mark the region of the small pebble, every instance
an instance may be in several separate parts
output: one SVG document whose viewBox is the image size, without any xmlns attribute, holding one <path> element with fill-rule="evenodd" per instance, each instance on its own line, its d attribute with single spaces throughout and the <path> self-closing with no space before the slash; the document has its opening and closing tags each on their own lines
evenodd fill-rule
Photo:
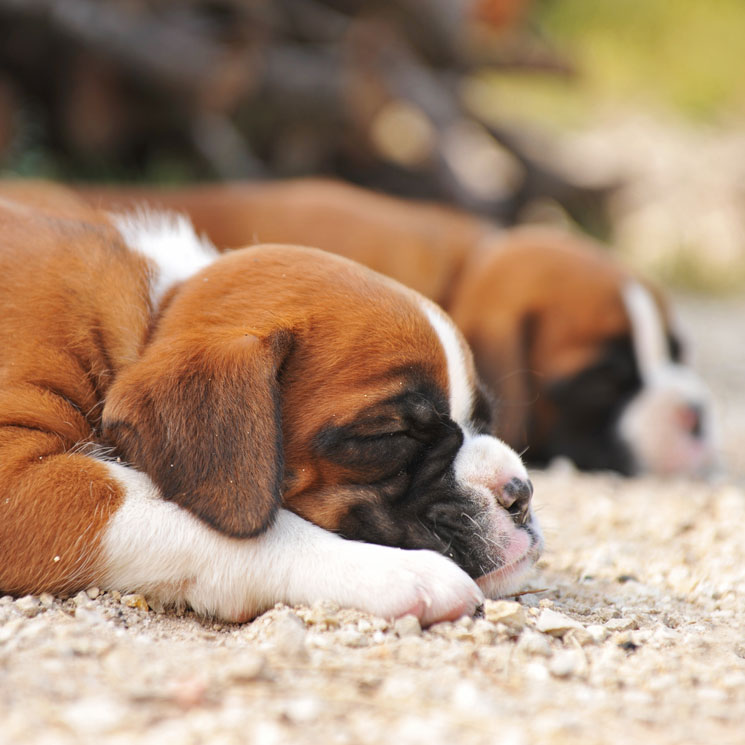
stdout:
<svg viewBox="0 0 745 745">
<path fill-rule="evenodd" d="M 248 650 L 243 650 L 240 654 L 236 655 L 226 667 L 223 674 L 228 681 L 239 683 L 252 681 L 262 676 L 266 669 L 266 658 L 262 654 Z"/>
<path fill-rule="evenodd" d="M 472 634 L 474 641 L 480 645 L 489 645 L 493 643 L 498 633 L 497 628 L 494 624 L 484 619 L 479 619 L 473 624 Z"/>
<path fill-rule="evenodd" d="M 611 619 L 605 623 L 605 628 L 611 631 L 624 631 L 636 628 L 638 626 L 634 618 L 619 618 L 617 619 Z"/>
<path fill-rule="evenodd" d="M 317 720 L 323 709 L 323 705 L 318 698 L 309 695 L 298 698 L 292 699 L 283 706 L 285 716 L 292 722 L 299 725 L 309 724 Z"/>
<path fill-rule="evenodd" d="M 501 623 L 513 631 L 520 631 L 525 625 L 526 621 L 525 616 L 525 612 L 521 604 L 517 602 L 500 600 L 501 601 L 487 601 L 485 607 L 485 619 L 493 623 Z"/>
<path fill-rule="evenodd" d="M 75 619 L 89 625 L 102 625 L 106 623 L 105 618 L 91 605 L 83 605 L 76 606 L 75 613 Z"/>
<path fill-rule="evenodd" d="M 100 593 L 100 588 L 94 586 L 89 588 L 86 591 L 87 596 L 92 600 L 97 598 L 98 597 Z"/>
<path fill-rule="evenodd" d="M 624 651 L 630 653 L 635 652 L 640 646 L 630 638 L 628 638 L 618 642 L 618 647 Z"/>
<path fill-rule="evenodd" d="M 550 643 L 547 638 L 543 635 L 530 630 L 525 630 L 521 635 L 517 643 L 516 648 L 526 654 L 531 655 L 535 655 L 549 657 L 554 653 Z"/>
<path fill-rule="evenodd" d="M 556 677 L 565 678 L 577 673 L 585 660 L 579 650 L 561 650 L 555 654 L 549 663 L 549 672 Z"/>
<path fill-rule="evenodd" d="M 597 624 L 593 624 L 586 627 L 586 630 L 594 642 L 601 643 L 609 637 L 610 633 L 608 629 L 605 626 Z"/>
<path fill-rule="evenodd" d="M 12 639 L 20 629 L 24 622 L 21 618 L 16 618 L 0 625 L 0 645 Z"/>
<path fill-rule="evenodd" d="M 550 678 L 550 674 L 545 664 L 540 662 L 529 662 L 524 667 L 523 671 L 526 676 L 527 677 L 537 682 L 543 682 Z"/>
<path fill-rule="evenodd" d="M 32 618 L 39 614 L 43 609 L 41 603 L 35 596 L 28 595 L 15 600 L 15 608 L 25 616 L 29 618 Z"/>
<path fill-rule="evenodd" d="M 428 629 L 429 634 L 439 636 L 446 638 L 450 637 L 453 633 L 454 626 L 452 622 L 444 621 L 431 625 Z"/>
<path fill-rule="evenodd" d="M 275 651 L 287 657 L 304 657 L 307 653 L 305 645 L 307 633 L 304 622 L 294 612 L 287 610 L 276 615 L 272 620 L 270 627 L 272 646 Z"/>
<path fill-rule="evenodd" d="M 123 595 L 120 602 L 128 607 L 135 608 L 145 611 L 149 611 L 149 606 L 144 596 L 138 593 Z"/>
<path fill-rule="evenodd" d="M 452 691 L 451 700 L 455 708 L 465 714 L 472 717 L 475 713 L 484 716 L 488 716 L 490 712 L 488 700 L 480 688 L 472 682 L 468 680 L 461 680 L 455 686 Z"/>
<path fill-rule="evenodd" d="M 74 598 L 74 602 L 77 607 L 82 607 L 91 605 L 90 598 L 85 591 L 80 591 Z"/>
<path fill-rule="evenodd" d="M 370 639 L 367 635 L 360 632 L 355 629 L 343 629 L 337 636 L 339 642 L 345 646 L 356 648 L 367 646 L 370 644 Z"/>
<path fill-rule="evenodd" d="M 419 621 L 415 616 L 409 614 L 397 619 L 394 623 L 394 629 L 397 635 L 402 638 L 409 636 L 417 636 L 421 635 L 422 631 Z"/>
<path fill-rule="evenodd" d="M 571 629 L 584 629 L 582 624 L 563 614 L 545 607 L 540 613 L 536 622 L 536 627 L 538 631 L 558 637 L 562 637 Z"/>
<path fill-rule="evenodd" d="M 337 628 L 342 624 L 339 618 L 339 607 L 334 603 L 327 601 L 320 601 L 314 603 L 310 611 L 306 616 L 307 624 L 320 626 L 328 629 Z"/>
<path fill-rule="evenodd" d="M 575 643 L 584 646 L 594 643 L 595 640 L 591 634 L 583 627 L 571 628 L 564 636 L 563 639 L 565 645 Z"/>
<path fill-rule="evenodd" d="M 91 697 L 78 699 L 61 710 L 60 715 L 64 723 L 82 739 L 86 736 L 94 736 L 98 737 L 113 731 L 127 720 L 128 714 L 125 706 L 114 698 L 92 695 Z"/>
<path fill-rule="evenodd" d="M 49 593 L 43 593 L 39 595 L 39 601 L 43 607 L 48 608 L 52 607 L 55 599 L 54 596 Z"/>
</svg>

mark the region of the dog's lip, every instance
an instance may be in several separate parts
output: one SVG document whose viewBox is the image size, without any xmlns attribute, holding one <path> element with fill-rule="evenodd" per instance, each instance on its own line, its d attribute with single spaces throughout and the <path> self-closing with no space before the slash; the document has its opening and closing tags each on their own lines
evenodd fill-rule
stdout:
<svg viewBox="0 0 745 745">
<path fill-rule="evenodd" d="M 477 578 L 476 580 L 477 584 L 495 579 L 503 579 L 512 574 L 523 571 L 526 567 L 533 564 L 537 558 L 530 549 L 518 559 L 513 561 Z"/>
<path fill-rule="evenodd" d="M 541 541 L 534 534 L 529 534 L 531 538 L 530 546 L 521 554 L 507 563 L 489 572 L 478 577 L 475 581 L 480 585 L 495 579 L 504 579 L 514 574 L 518 574 L 534 564 L 540 556 L 542 548 Z"/>
</svg>

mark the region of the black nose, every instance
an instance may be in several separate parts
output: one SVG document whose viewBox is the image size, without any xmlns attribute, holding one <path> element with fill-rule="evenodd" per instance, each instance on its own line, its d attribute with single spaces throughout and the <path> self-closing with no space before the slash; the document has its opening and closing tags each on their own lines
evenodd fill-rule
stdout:
<svg viewBox="0 0 745 745">
<path fill-rule="evenodd" d="M 503 487 L 500 502 L 509 512 L 516 524 L 523 525 L 528 521 L 530 503 L 533 493 L 533 486 L 530 480 L 524 480 L 516 477 L 512 479 Z"/>
<path fill-rule="evenodd" d="M 692 404 L 687 407 L 687 419 L 686 423 L 691 436 L 697 439 L 702 439 L 704 435 L 704 410 L 702 406 L 697 404 Z"/>
</svg>

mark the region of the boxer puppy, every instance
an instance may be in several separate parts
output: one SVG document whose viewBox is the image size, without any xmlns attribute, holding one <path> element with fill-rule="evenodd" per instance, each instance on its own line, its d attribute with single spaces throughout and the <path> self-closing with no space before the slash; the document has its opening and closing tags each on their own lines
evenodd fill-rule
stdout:
<svg viewBox="0 0 745 745">
<path fill-rule="evenodd" d="M 224 249 L 259 240 L 302 242 L 353 258 L 426 294 L 449 312 L 473 348 L 477 369 L 497 399 L 496 434 L 538 466 L 558 456 L 570 457 L 582 470 L 611 469 L 624 473 L 700 474 L 717 464 L 709 391 L 683 362 L 680 341 L 664 296 L 586 239 L 556 230 L 523 228 L 499 232 L 486 222 L 461 212 L 429 204 L 406 202 L 333 181 L 308 180 L 261 184 L 238 183 L 167 190 L 139 189 L 88 190 L 86 198 L 103 205 L 155 203 L 189 214 L 198 229 Z"/>
<path fill-rule="evenodd" d="M 0 187 L 0 591 L 9 593 L 74 592 L 90 585 L 139 592 L 165 603 L 188 604 L 198 612 L 240 622 L 279 602 L 298 604 L 325 599 L 392 618 L 412 612 L 425 624 L 473 612 L 484 596 L 515 592 L 542 549 L 542 539 L 531 505 L 532 488 L 518 455 L 486 432 L 483 403 L 469 350 L 446 314 L 420 295 L 349 260 L 316 250 L 288 245 L 260 245 L 220 255 L 181 218 L 157 213 L 106 215 L 89 208 L 66 191 L 50 185 L 4 183 Z"/>
<path fill-rule="evenodd" d="M 559 455 L 571 458 L 583 470 L 611 469 L 629 475 L 643 472 L 701 474 L 716 463 L 710 396 L 703 382 L 683 363 L 681 344 L 666 301 L 659 292 L 584 239 L 555 230 L 525 228 L 508 231 L 487 241 L 463 270 L 448 309 L 473 348 L 481 375 L 495 386 L 501 399 L 499 431 L 514 447 L 529 447 L 529 461 L 544 465 Z"/>
</svg>

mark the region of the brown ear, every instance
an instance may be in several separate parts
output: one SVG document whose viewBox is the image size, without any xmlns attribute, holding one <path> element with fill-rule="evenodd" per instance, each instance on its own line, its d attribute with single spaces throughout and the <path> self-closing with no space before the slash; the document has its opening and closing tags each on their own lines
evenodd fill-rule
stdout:
<svg viewBox="0 0 745 745">
<path fill-rule="evenodd" d="M 210 341 L 209 345 L 183 341 L 181 348 L 172 344 L 152 347 L 116 380 L 107 398 L 103 416 L 104 435 L 124 460 L 149 475 L 166 499 L 176 502 L 222 533 L 235 537 L 252 537 L 267 529 L 280 504 L 283 459 L 280 404 L 277 373 L 293 342 L 290 332 L 278 332 L 262 339 L 238 331 Z"/>
<path fill-rule="evenodd" d="M 496 398 L 494 433 L 519 452 L 523 451 L 530 441 L 532 425 L 531 416 L 538 390 L 537 372 L 531 367 L 531 351 L 537 318 L 533 313 L 526 313 L 520 320 L 510 316 L 495 317 L 483 320 L 468 340 L 472 347 L 478 374 Z"/>
</svg>

